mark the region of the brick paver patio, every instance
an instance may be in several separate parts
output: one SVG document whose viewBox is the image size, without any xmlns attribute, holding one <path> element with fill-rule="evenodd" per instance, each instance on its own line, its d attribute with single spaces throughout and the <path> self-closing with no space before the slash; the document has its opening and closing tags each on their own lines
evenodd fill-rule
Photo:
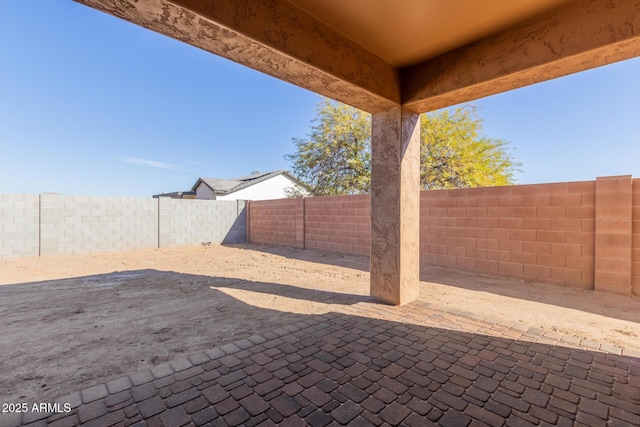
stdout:
<svg viewBox="0 0 640 427">
<path fill-rule="evenodd" d="M 58 398 L 55 402 L 70 404 L 72 411 L 65 413 L 0 414 L 0 426 L 176 426 L 299 425 L 322 426 L 428 426 L 524 426 L 535 425 L 640 426 L 640 355 L 613 346 L 533 328 L 527 328 L 475 317 L 469 313 L 441 312 L 420 301 L 398 308 L 370 302 L 362 302 L 325 315 L 310 316 L 307 320 L 219 347 Z"/>
</svg>

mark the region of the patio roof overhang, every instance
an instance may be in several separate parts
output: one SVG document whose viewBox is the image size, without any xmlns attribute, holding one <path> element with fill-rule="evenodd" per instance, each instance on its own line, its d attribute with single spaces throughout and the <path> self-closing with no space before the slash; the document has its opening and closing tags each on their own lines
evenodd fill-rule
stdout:
<svg viewBox="0 0 640 427">
<path fill-rule="evenodd" d="M 307 89 L 372 113 L 371 248 L 371 294 L 380 300 L 398 305 L 417 298 L 419 286 L 419 169 L 420 165 L 419 114 L 630 58 L 640 56 L 640 2 L 633 0 L 461 0 L 454 1 L 423 0 L 74 0 Z"/>
<path fill-rule="evenodd" d="M 419 113 L 494 94 L 640 55 L 640 6 L 635 0 L 461 0 L 454 2 L 435 0 L 281 0 L 259 1 L 233 0 L 75 0 L 77 1 L 323 95 L 374 113 L 399 104 Z"/>
</svg>

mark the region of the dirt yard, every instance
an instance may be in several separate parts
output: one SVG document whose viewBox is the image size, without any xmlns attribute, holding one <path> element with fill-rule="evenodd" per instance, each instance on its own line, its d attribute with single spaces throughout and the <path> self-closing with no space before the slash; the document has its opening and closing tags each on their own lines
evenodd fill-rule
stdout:
<svg viewBox="0 0 640 427">
<path fill-rule="evenodd" d="M 305 251 L 245 245 L 134 251 L 125 253 L 36 258 L 0 262 L 0 402 L 40 402 L 170 360 L 304 319 L 307 315 L 341 310 L 342 306 L 368 300 L 368 258 L 311 250 Z M 505 321 L 513 321 L 529 326 L 540 327 L 636 350 L 640 350 L 640 299 L 477 275 L 440 268 L 422 270 L 421 298 L 444 310 L 458 309 Z"/>
</svg>

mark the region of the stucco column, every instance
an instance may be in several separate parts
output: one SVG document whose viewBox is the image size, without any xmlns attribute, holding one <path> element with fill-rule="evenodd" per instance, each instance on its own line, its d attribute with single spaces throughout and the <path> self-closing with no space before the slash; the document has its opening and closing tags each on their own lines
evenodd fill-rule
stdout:
<svg viewBox="0 0 640 427">
<path fill-rule="evenodd" d="M 371 261 L 370 294 L 378 300 L 397 305 L 404 304 L 418 297 L 419 289 L 419 206 L 420 191 L 419 182 L 420 160 L 420 116 L 399 106 L 389 110 L 374 114 L 372 118 L 372 171 L 371 194 Z"/>
</svg>

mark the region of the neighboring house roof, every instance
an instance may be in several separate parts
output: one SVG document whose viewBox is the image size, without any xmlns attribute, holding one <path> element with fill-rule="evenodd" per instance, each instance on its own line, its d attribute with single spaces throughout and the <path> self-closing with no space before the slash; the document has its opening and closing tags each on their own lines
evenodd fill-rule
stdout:
<svg viewBox="0 0 640 427">
<path fill-rule="evenodd" d="M 222 195 L 226 195 L 235 192 L 253 185 L 279 175 L 283 175 L 285 176 L 301 187 L 308 190 L 307 186 L 299 181 L 285 170 L 279 170 L 271 172 L 260 173 L 229 179 L 203 178 L 199 178 L 190 190 L 195 191 L 198 186 L 202 183 L 204 184 L 217 194 Z"/>
<path fill-rule="evenodd" d="M 154 198 L 164 197 L 177 198 L 183 198 L 187 196 L 193 196 L 197 195 L 195 191 L 176 191 L 178 192 L 163 193 L 151 196 Z"/>
</svg>

